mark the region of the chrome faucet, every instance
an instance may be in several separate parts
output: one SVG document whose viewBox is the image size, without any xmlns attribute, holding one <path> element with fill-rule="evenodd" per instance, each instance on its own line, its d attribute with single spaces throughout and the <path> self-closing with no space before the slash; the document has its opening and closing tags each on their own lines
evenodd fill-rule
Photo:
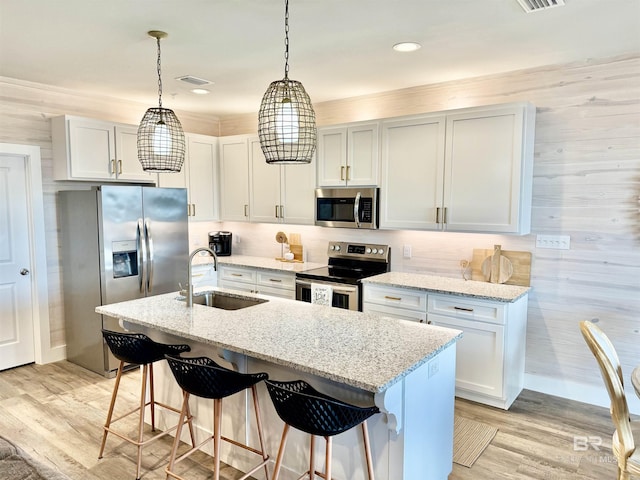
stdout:
<svg viewBox="0 0 640 480">
<path fill-rule="evenodd" d="M 192 307 L 193 303 L 193 294 L 192 269 L 192 263 L 194 256 L 200 252 L 206 251 L 213 257 L 214 261 L 214 269 L 217 273 L 217 257 L 214 251 L 207 247 L 201 247 L 196 249 L 191 253 L 189 257 L 188 268 L 188 277 L 187 296 L 186 300 L 187 304 L 187 307 Z"/>
</svg>

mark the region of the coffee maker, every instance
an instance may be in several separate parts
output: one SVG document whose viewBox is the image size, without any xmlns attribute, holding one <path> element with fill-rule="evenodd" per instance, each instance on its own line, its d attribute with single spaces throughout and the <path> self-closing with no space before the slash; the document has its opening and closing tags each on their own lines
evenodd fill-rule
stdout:
<svg viewBox="0 0 640 480">
<path fill-rule="evenodd" d="M 230 256 L 232 253 L 232 233 L 227 231 L 218 231 L 216 232 L 209 232 L 209 248 L 215 252 L 217 256 Z"/>
</svg>

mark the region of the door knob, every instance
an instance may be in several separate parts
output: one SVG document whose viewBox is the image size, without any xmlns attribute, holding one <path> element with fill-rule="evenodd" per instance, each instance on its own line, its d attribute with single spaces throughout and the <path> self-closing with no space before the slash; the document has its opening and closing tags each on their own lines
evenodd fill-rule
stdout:
<svg viewBox="0 0 640 480">
<path fill-rule="evenodd" d="M 28 269 L 24 268 L 23 268 L 20 270 L 20 274 L 23 276 L 29 275 L 29 273 L 30 273 Z"/>
</svg>

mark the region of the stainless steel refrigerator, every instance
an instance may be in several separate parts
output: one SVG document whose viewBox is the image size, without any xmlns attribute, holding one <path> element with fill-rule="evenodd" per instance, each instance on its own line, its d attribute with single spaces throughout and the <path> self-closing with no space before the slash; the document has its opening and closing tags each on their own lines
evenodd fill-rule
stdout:
<svg viewBox="0 0 640 480">
<path fill-rule="evenodd" d="M 62 243 L 62 258 L 66 348 L 68 360 L 105 376 L 113 376 L 119 363 L 102 340 L 101 328 L 123 331 L 114 319 L 94 313 L 96 306 L 176 291 L 179 283 L 187 284 L 189 246 L 188 240 L 187 193 L 185 189 L 108 185 L 89 190 L 59 191 L 59 206 Z"/>
</svg>

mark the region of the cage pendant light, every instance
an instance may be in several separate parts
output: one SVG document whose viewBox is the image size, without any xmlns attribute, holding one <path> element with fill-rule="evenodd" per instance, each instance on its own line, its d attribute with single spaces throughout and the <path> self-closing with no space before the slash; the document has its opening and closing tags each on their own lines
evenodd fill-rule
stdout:
<svg viewBox="0 0 640 480">
<path fill-rule="evenodd" d="M 137 139 L 138 158 L 144 171 L 155 172 L 180 172 L 185 159 L 185 136 L 180 122 L 172 110 L 162 107 L 161 53 L 160 46 L 160 40 L 168 35 L 164 32 L 158 31 L 149 31 L 148 35 L 157 39 L 157 62 L 158 84 L 159 106 L 150 108 L 145 113 L 138 128 Z"/>
<path fill-rule="evenodd" d="M 263 96 L 258 115 L 258 132 L 261 148 L 268 164 L 307 164 L 311 162 L 316 148 L 316 131 L 315 114 L 309 97 L 301 83 L 288 78 L 289 38 L 289 15 L 288 0 L 285 0 L 285 64 L 284 79 L 272 82 Z"/>
</svg>

